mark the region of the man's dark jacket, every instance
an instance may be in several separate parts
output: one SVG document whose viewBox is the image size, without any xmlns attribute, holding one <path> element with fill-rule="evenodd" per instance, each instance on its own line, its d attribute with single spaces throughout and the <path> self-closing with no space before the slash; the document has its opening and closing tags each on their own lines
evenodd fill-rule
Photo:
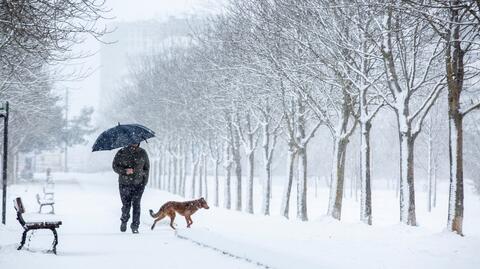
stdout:
<svg viewBox="0 0 480 269">
<path fill-rule="evenodd" d="M 112 166 L 114 171 L 119 175 L 119 183 L 122 185 L 141 185 L 145 186 L 148 182 L 149 170 L 149 161 L 148 156 L 145 150 L 139 147 L 135 149 L 131 147 L 126 147 L 119 150 L 114 158 Z M 134 170 L 133 174 L 127 175 L 125 170 L 129 168 L 133 168 Z"/>
</svg>

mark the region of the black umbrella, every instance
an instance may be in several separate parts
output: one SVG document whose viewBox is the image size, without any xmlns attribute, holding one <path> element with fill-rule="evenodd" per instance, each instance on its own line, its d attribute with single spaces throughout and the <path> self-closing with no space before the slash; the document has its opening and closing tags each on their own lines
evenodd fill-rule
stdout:
<svg viewBox="0 0 480 269">
<path fill-rule="evenodd" d="M 150 138 L 155 136 L 155 132 L 146 127 L 138 124 L 120 124 L 103 132 L 96 140 L 91 150 L 94 151 L 111 150 L 117 148 L 125 147 L 132 144 L 138 144 L 143 141 Z"/>
</svg>

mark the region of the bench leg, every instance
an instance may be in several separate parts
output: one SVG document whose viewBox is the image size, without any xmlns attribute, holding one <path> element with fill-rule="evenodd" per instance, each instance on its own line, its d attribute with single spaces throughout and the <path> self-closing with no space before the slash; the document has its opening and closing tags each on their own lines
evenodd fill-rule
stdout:
<svg viewBox="0 0 480 269">
<path fill-rule="evenodd" d="M 29 230 L 27 229 L 28 230 L 24 230 L 24 232 L 23 232 L 21 241 L 20 245 L 17 249 L 17 250 L 21 250 L 25 243 L 27 234 Z"/>
<path fill-rule="evenodd" d="M 51 212 L 49 213 L 54 214 L 55 214 L 54 205 L 53 204 L 49 206 L 51 206 Z"/>
<path fill-rule="evenodd" d="M 57 254 L 56 247 L 58 243 L 58 236 L 55 228 L 51 228 L 51 230 L 54 236 L 53 246 L 52 250 L 55 255 Z"/>
<path fill-rule="evenodd" d="M 39 210 L 38 213 L 41 213 L 42 211 L 42 207 L 44 206 L 40 204 Z"/>
</svg>

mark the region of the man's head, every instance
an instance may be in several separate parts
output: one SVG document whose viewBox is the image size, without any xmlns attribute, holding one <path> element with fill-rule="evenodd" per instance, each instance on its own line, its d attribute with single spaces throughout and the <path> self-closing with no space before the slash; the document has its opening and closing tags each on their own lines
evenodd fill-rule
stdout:
<svg viewBox="0 0 480 269">
<path fill-rule="evenodd" d="M 137 149 L 140 145 L 141 144 L 132 144 L 128 146 L 129 148 L 133 149 Z"/>
</svg>

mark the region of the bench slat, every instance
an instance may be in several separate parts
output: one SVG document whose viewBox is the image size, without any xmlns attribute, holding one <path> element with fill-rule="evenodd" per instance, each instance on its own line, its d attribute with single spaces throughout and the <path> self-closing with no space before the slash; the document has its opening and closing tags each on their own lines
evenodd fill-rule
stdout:
<svg viewBox="0 0 480 269">
<path fill-rule="evenodd" d="M 28 229 L 44 229 L 57 228 L 63 223 L 60 221 L 58 222 L 27 222 L 24 226 Z"/>
</svg>

